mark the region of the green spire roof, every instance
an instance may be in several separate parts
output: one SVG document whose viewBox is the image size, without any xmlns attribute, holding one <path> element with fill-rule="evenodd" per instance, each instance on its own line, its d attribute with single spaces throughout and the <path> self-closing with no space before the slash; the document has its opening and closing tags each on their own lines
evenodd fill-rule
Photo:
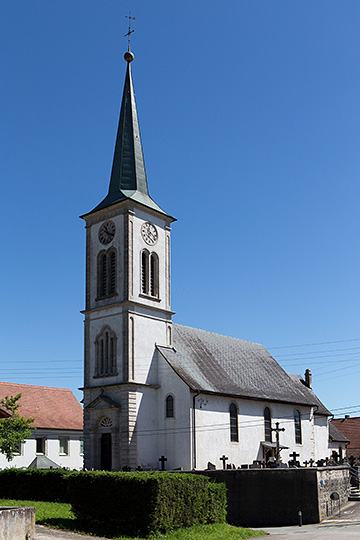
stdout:
<svg viewBox="0 0 360 540">
<path fill-rule="evenodd" d="M 167 215 L 149 196 L 141 139 L 134 92 L 131 73 L 130 63 L 134 58 L 132 54 L 128 52 L 124 55 L 127 62 L 127 68 L 122 100 L 119 123 L 115 147 L 112 169 L 108 194 L 103 201 L 92 210 L 92 212 L 108 207 L 123 200 L 130 199 L 161 213 Z"/>
</svg>

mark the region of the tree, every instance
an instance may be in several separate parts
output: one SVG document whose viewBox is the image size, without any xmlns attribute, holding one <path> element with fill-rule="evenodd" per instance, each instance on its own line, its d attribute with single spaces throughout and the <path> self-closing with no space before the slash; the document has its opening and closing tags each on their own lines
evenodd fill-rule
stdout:
<svg viewBox="0 0 360 540">
<path fill-rule="evenodd" d="M 14 454 L 18 451 L 20 444 L 30 437 L 31 433 L 30 427 L 35 430 L 36 428 L 31 425 L 34 421 L 34 418 L 25 419 L 19 415 L 18 410 L 21 404 L 19 402 L 22 394 L 18 394 L 15 396 L 7 396 L 0 400 L 0 405 L 6 412 L 8 416 L 4 418 L 0 418 L 0 452 L 6 455 L 7 459 L 10 461 L 14 458 Z"/>
</svg>

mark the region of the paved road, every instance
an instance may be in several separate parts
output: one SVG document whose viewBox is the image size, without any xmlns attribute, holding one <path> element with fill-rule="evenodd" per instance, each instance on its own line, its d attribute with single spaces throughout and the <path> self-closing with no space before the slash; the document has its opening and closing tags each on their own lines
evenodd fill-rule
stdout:
<svg viewBox="0 0 360 540">
<path fill-rule="evenodd" d="M 340 514 L 332 516 L 331 519 L 324 520 L 319 524 L 311 525 L 307 525 L 300 527 L 271 527 L 262 529 L 270 534 L 269 540 L 360 540 L 360 502 L 355 501 L 349 503 L 343 507 Z"/>
<path fill-rule="evenodd" d="M 269 540 L 360 540 L 360 502 L 352 502 L 344 506 L 339 515 L 335 515 L 330 519 L 315 525 L 307 525 L 300 527 L 271 527 L 262 529 L 270 534 Z M 53 529 L 41 526 L 36 526 L 36 540 L 105 540 L 107 539 L 92 536 L 82 535 L 70 532 Z"/>
</svg>

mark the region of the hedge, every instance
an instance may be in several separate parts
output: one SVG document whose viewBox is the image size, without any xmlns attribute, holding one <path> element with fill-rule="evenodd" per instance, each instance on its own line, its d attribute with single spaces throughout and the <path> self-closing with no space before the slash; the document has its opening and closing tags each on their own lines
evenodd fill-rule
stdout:
<svg viewBox="0 0 360 540">
<path fill-rule="evenodd" d="M 68 487 L 68 479 L 72 472 L 61 469 L 50 470 L 32 469 L 22 469 L 10 468 L 8 469 L 0 470 L 0 498 L 8 498 L 57 502 L 70 502 Z"/>
<path fill-rule="evenodd" d="M 208 477 L 186 473 L 146 472 L 127 473 L 96 471 L 67 471 L 62 469 L 50 470 L 9 468 L 0 471 L 0 498 L 7 498 L 59 502 L 71 502 L 75 516 L 88 526 L 105 531 L 111 535 L 126 534 L 131 536 L 144 535 L 158 531 L 165 532 L 175 528 L 207 523 L 224 522 L 226 515 L 226 484 L 215 483 Z"/>
<path fill-rule="evenodd" d="M 72 509 L 79 520 L 94 527 L 106 529 L 111 535 L 120 534 L 133 536 L 144 535 L 157 531 L 164 532 L 179 527 L 187 527 L 192 525 L 226 521 L 226 485 L 214 483 L 208 478 L 198 475 L 175 473 L 144 472 L 136 473 L 115 473 L 99 471 L 90 472 L 76 473 L 69 476 Z"/>
</svg>

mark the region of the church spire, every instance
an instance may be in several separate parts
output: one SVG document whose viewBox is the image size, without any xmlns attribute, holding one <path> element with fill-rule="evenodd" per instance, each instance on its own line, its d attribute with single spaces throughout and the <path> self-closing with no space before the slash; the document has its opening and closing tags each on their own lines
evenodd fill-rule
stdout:
<svg viewBox="0 0 360 540">
<path fill-rule="evenodd" d="M 134 58 L 133 53 L 129 50 L 123 55 L 127 63 L 127 67 L 115 147 L 108 194 L 99 205 L 95 207 L 93 211 L 102 209 L 127 199 L 130 199 L 155 210 L 163 214 L 167 214 L 149 197 L 147 180 L 141 139 L 130 65 Z"/>
</svg>

